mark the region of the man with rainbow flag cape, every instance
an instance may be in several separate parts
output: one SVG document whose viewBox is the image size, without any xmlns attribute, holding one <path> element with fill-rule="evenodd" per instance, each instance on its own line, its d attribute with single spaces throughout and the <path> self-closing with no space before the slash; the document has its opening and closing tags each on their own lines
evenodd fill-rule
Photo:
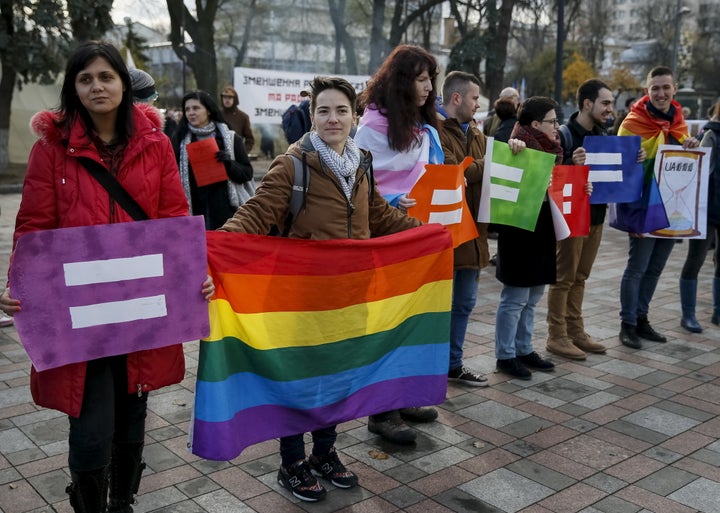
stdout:
<svg viewBox="0 0 720 513">
<path fill-rule="evenodd" d="M 674 98 L 677 89 L 672 70 L 663 66 L 658 66 L 649 71 L 646 82 L 646 94 L 632 105 L 630 112 L 623 121 L 618 132 L 619 136 L 636 135 L 641 137 L 641 145 L 648 157 L 643 163 L 644 179 L 642 197 L 637 203 L 624 205 L 626 212 L 629 205 L 646 216 L 650 216 L 659 209 L 664 209 L 654 175 L 655 159 L 659 147 L 664 144 L 677 144 L 689 149 L 699 146 L 699 141 L 689 135 L 681 106 Z M 641 339 L 657 342 L 666 342 L 667 338 L 654 330 L 648 320 L 649 306 L 660 276 L 675 243 L 674 239 L 651 238 L 631 231 L 629 235 L 629 249 L 627 265 L 622 278 L 620 295 L 621 305 L 621 327 L 619 338 L 623 345 L 637 349 L 642 347 Z M 641 232 L 648 232 L 655 228 L 642 228 Z"/>
</svg>

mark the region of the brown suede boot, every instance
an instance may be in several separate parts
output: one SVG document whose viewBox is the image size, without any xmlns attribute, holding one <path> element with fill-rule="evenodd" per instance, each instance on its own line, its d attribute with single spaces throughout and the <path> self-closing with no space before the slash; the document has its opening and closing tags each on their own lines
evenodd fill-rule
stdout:
<svg viewBox="0 0 720 513">
<path fill-rule="evenodd" d="M 583 336 L 573 337 L 571 340 L 574 345 L 579 349 L 587 353 L 604 354 L 606 351 L 606 346 L 594 341 L 587 333 L 583 333 Z"/>
<path fill-rule="evenodd" d="M 569 338 L 549 338 L 547 342 L 546 349 L 547 351 L 556 355 L 575 360 L 586 360 L 586 353 L 574 345 Z"/>
</svg>

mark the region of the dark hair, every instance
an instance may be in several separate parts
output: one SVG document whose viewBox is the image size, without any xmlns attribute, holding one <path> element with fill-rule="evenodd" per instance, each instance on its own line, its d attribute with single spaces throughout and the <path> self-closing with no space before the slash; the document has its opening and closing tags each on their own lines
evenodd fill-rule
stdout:
<svg viewBox="0 0 720 513">
<path fill-rule="evenodd" d="M 521 125 L 527 126 L 531 125 L 532 121 L 542 121 L 547 113 L 552 110 L 557 110 L 559 106 L 556 101 L 549 97 L 537 96 L 533 96 L 524 101 L 520 108 L 518 116 L 518 123 Z"/>
<path fill-rule="evenodd" d="M 173 138 L 174 142 L 179 143 L 183 141 L 186 135 L 189 130 L 188 126 L 189 124 L 185 112 L 185 105 L 188 100 L 193 99 L 199 101 L 208 111 L 210 121 L 217 123 L 225 123 L 221 113 L 217 104 L 207 92 L 201 90 L 197 90 L 188 93 L 182 98 L 181 107 L 182 116 L 179 122 Z"/>
<path fill-rule="evenodd" d="M 578 110 L 582 110 L 584 102 L 586 99 L 594 102 L 598 97 L 601 89 L 606 89 L 610 90 L 610 87 L 600 80 L 596 79 L 589 79 L 582 83 L 578 88 L 576 95 Z"/>
<path fill-rule="evenodd" d="M 494 107 L 495 113 L 498 117 L 502 121 L 513 118 L 517 116 L 517 108 L 513 100 L 506 97 L 497 99 L 494 103 Z"/>
<path fill-rule="evenodd" d="M 346 79 L 339 77 L 334 77 L 316 76 L 310 85 L 312 92 L 310 102 L 310 112 L 314 113 L 317 101 L 316 102 L 317 95 L 326 90 L 337 90 L 344 94 L 348 99 L 350 103 L 352 113 L 355 113 L 357 102 L 357 93 L 352 85 Z"/>
<path fill-rule="evenodd" d="M 442 96 L 444 105 L 448 105 L 451 98 L 454 93 L 458 93 L 464 97 L 467 92 L 470 83 L 476 84 L 480 87 L 480 81 L 476 76 L 470 73 L 459 71 L 452 71 L 446 76 L 442 86 Z"/>
<path fill-rule="evenodd" d="M 656 66 L 650 70 L 647 76 L 647 81 L 655 77 L 660 76 L 666 76 L 668 75 L 674 78 L 673 70 L 666 66 Z"/>
<path fill-rule="evenodd" d="M 133 119 L 133 99 L 130 75 L 124 61 L 116 48 L 108 42 L 94 41 L 89 41 L 79 46 L 70 56 L 66 64 L 65 75 L 60 95 L 60 105 L 59 109 L 61 116 L 57 123 L 64 133 L 69 133 L 70 127 L 76 116 L 79 116 L 88 135 L 93 131 L 94 125 L 91 116 L 78 97 L 75 84 L 78 74 L 97 58 L 104 58 L 118 74 L 124 86 L 122 100 L 117 110 L 116 130 L 118 139 L 122 141 L 127 141 L 134 130 Z"/>
<path fill-rule="evenodd" d="M 388 119 L 388 143 L 390 148 L 397 151 L 406 151 L 417 141 L 419 136 L 415 128 L 419 123 L 426 123 L 437 128 L 436 97 L 436 83 L 438 72 L 437 62 L 433 56 L 421 47 L 409 45 L 400 45 L 393 50 L 370 80 L 367 87 L 361 94 L 361 101 L 364 106 L 375 104 Z M 416 104 L 416 96 L 415 79 L 426 70 L 430 76 L 432 88 L 424 105 L 419 107 Z"/>
</svg>

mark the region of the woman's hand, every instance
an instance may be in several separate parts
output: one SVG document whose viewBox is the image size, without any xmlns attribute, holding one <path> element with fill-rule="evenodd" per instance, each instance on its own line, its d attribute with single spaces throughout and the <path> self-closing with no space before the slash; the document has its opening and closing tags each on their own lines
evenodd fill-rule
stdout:
<svg viewBox="0 0 720 513">
<path fill-rule="evenodd" d="M 586 194 L 590 197 L 593 191 L 593 186 L 592 182 L 587 182 L 585 185 L 584 189 Z"/>
<path fill-rule="evenodd" d="M 526 148 L 526 144 L 524 141 L 517 139 L 509 139 L 507 143 L 511 150 L 514 155 L 516 155 L 521 151 Z"/>
<path fill-rule="evenodd" d="M 581 146 L 574 150 L 572 157 L 572 161 L 574 165 L 584 165 L 586 160 L 586 150 Z"/>
<path fill-rule="evenodd" d="M 403 194 L 399 199 L 398 203 L 398 207 L 402 212 L 406 213 L 408 209 L 416 205 L 416 200 L 408 197 L 407 194 Z"/>
<path fill-rule="evenodd" d="M 201 293 L 207 301 L 210 301 L 215 292 L 215 288 L 214 283 L 212 277 L 208 275 L 202 285 Z"/>
<path fill-rule="evenodd" d="M 19 300 L 13 299 L 10 295 L 10 290 L 8 287 L 0 296 L 0 308 L 6 315 L 13 316 L 17 312 L 21 311 L 20 303 Z"/>
</svg>

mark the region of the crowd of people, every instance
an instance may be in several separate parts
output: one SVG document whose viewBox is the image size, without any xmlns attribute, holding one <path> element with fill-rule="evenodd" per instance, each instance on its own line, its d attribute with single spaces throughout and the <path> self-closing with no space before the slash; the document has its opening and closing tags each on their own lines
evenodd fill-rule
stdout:
<svg viewBox="0 0 720 513">
<path fill-rule="evenodd" d="M 103 42 L 81 44 L 68 61 L 58 110 L 37 113 L 31 125 L 40 139 L 31 150 L 13 242 L 30 231 L 133 221 L 133 217 L 116 203 L 75 157 L 83 156 L 98 162 L 133 196 L 150 218 L 203 215 L 207 229 L 264 235 L 280 225 L 288 238 L 366 239 L 417 227 L 421 223 L 406 213 L 417 202 L 409 194 L 427 164 L 457 164 L 469 155 L 473 160 L 465 171 L 467 205 L 477 217 L 482 189 L 488 135 L 496 135 L 516 154 L 529 148 L 551 154 L 556 163 L 585 164 L 583 141 L 587 135 L 607 135 L 608 120 L 615 114 L 611 88 L 592 77 L 577 90 L 577 109 L 565 126 L 571 138 L 559 137 L 558 104 L 550 98 L 536 95 L 522 101 L 517 91 L 508 87 L 494 104 L 494 114 L 482 128 L 474 120 L 480 97 L 480 81 L 470 73 L 450 71 L 438 90 L 439 67 L 433 55 L 418 46 L 401 45 L 394 49 L 358 97 L 352 85 L 340 77 L 315 77 L 306 100 L 312 128 L 273 161 L 256 190 L 249 153 L 255 144 L 248 116 L 237 108 L 238 92 L 231 86 L 221 89 L 220 105 L 204 91 L 187 92 L 169 138 L 163 132 L 164 120 L 152 104 L 158 97 L 152 77 L 138 70 L 128 70 L 116 48 Z M 40 372 L 32 368 L 32 393 L 36 404 L 65 412 L 70 419 L 69 464 L 72 481 L 67 490 L 74 511 L 129 512 L 140 481 L 147 392 L 178 382 L 185 376 L 181 345 L 72 364 Z M 535 307 L 549 285 L 546 352 L 577 361 L 607 349 L 587 334 L 582 313 L 584 289 L 600 246 L 607 205 L 591 205 L 589 235 L 556 242 L 546 193 L 534 231 L 498 225 L 496 277 L 502 284 L 496 316 L 495 353 L 497 372 L 528 381 L 534 371 L 553 372 L 555 364 L 532 347 Z M 627 265 L 621 283 L 619 341 L 636 350 L 646 341 L 666 342 L 648 321 L 653 293 L 676 240 L 629 233 Z M 659 66 L 647 75 L 646 94 L 632 103 L 616 134 L 640 136 L 642 143 L 636 159 L 648 169 L 661 143 L 693 148 L 702 144 L 688 133 L 671 69 Z M 335 447 L 336 425 L 312 431 L 312 451 L 307 457 L 302 433 L 281 438 L 278 482 L 302 501 L 319 501 L 327 495 L 319 477 L 342 489 L 357 486 L 357 476 L 344 466 Z M 486 387 L 489 380 L 463 363 L 463 346 L 482 268 L 489 264 L 488 225 L 476 222 L 478 236 L 455 248 L 447 379 L 465 386 Z M 378 413 L 368 418 L 368 430 L 395 444 L 412 444 L 418 435 L 408 422 L 433 422 L 439 413 L 430 405 Z M 703 331 L 694 314 L 699 274 L 711 237 L 691 241 L 679 285 L 683 327 L 691 332 Z M 289 219 L 295 159 L 300 159 L 311 177 L 302 211 Z M 192 145 L 209 143 L 215 163 L 225 173 L 221 179 L 207 184 Z M 708 226 L 720 236 L 720 177 L 711 175 Z M 720 102 L 705 130 L 702 145 L 712 147 L 712 167 L 716 167 L 720 121 Z M 0 297 L 1 326 L 22 308 L 9 283 Z M 713 324 L 720 324 L 720 274 L 716 246 Z M 194 285 L 207 300 L 215 293 L 211 277 Z M 585 184 L 584 194 L 592 195 L 592 183 Z M 74 391 L 68 395 L 53 393 L 59 389 Z"/>
</svg>

